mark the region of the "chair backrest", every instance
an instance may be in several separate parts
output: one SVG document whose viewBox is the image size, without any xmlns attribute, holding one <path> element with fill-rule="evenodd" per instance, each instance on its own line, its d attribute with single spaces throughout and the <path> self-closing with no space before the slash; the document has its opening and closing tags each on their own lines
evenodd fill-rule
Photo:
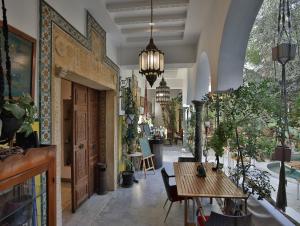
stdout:
<svg viewBox="0 0 300 226">
<path fill-rule="evenodd" d="M 178 162 L 197 162 L 195 158 L 193 157 L 178 157 Z"/>
<path fill-rule="evenodd" d="M 206 226 L 251 226 L 251 213 L 250 215 L 240 216 L 231 216 L 220 214 L 215 212 L 211 212 L 211 214 L 208 220 L 205 225 Z"/>
<path fill-rule="evenodd" d="M 147 157 L 151 155 L 152 155 L 152 154 L 149 143 L 147 138 L 140 138 L 139 141 L 143 156 L 143 157 Z"/>
<path fill-rule="evenodd" d="M 163 180 L 167 195 L 169 200 L 172 200 L 172 196 L 171 194 L 169 180 L 169 176 L 166 171 L 164 167 L 163 169 L 162 167 L 161 172 Z"/>
</svg>

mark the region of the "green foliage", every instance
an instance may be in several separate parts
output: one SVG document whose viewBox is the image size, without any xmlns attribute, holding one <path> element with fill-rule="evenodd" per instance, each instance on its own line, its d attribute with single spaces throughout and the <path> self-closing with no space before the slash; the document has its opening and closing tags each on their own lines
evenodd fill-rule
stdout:
<svg viewBox="0 0 300 226">
<path fill-rule="evenodd" d="M 164 106 L 164 109 L 162 114 L 164 125 L 169 131 L 172 131 L 172 133 L 175 133 L 177 129 L 177 123 L 176 116 L 178 107 L 181 105 L 182 98 L 181 100 L 180 94 L 178 97 L 172 98 L 168 104 Z"/>
<path fill-rule="evenodd" d="M 188 117 L 187 122 L 187 140 L 186 147 L 190 152 L 194 154 L 194 137 L 196 121 L 196 115 L 193 106 L 191 105 L 188 110 L 189 119 Z"/>
<path fill-rule="evenodd" d="M 246 50 L 248 50 L 246 54 L 246 61 L 256 66 L 260 64 L 261 62 L 260 54 L 260 50 L 255 47 L 250 47 Z"/>
<path fill-rule="evenodd" d="M 132 123 L 125 126 L 126 130 L 126 132 L 124 138 L 124 139 L 127 144 L 127 148 L 128 152 L 133 152 L 135 147 L 138 134 L 138 127 L 139 113 L 137 105 L 133 98 L 131 88 L 126 88 L 124 93 L 125 113 L 125 120 L 132 116 L 134 117 Z"/>
<path fill-rule="evenodd" d="M 25 137 L 29 136 L 33 131 L 32 130 L 32 126 L 31 126 L 34 122 L 38 118 L 37 109 L 30 95 L 28 94 L 20 97 L 18 103 L 19 101 L 19 105 L 25 110 L 25 114 L 23 123 L 19 131 L 19 132 L 24 133 L 25 133 Z"/>
<path fill-rule="evenodd" d="M 257 195 L 259 200 L 263 199 L 263 198 L 267 199 L 271 198 L 271 192 L 274 191 L 274 187 L 271 185 L 270 180 L 270 175 L 267 171 L 261 170 L 252 165 L 248 164 L 244 167 L 245 169 L 245 174 L 246 178 L 245 183 L 245 191 L 254 195 Z M 241 164 L 240 164 L 235 168 L 231 170 L 230 171 L 230 178 L 237 184 L 239 184 L 239 181 L 243 170 Z"/>
<path fill-rule="evenodd" d="M 18 132 L 25 133 L 25 137 L 29 136 L 33 131 L 32 130 L 32 126 L 31 126 L 37 118 L 38 117 L 37 113 L 37 109 L 35 105 L 34 106 L 34 102 L 29 94 L 23 94 L 22 96 L 15 100 L 10 100 L 5 102 L 3 108 L 2 114 L 3 114 L 9 117 L 14 117 L 17 119 L 21 119 L 24 121 L 23 122 Z"/>
<path fill-rule="evenodd" d="M 246 79 L 253 76 L 263 78 L 280 78 L 280 68 L 279 64 L 275 63 L 277 75 L 275 75 L 274 62 L 272 61 L 271 52 L 272 47 L 275 46 L 278 17 L 278 11 L 279 1 L 269 0 L 265 0 L 263 3 L 250 34 L 246 55 L 245 69 L 245 73 L 244 75 Z M 287 77 L 289 94 L 291 98 L 295 93 L 299 91 L 300 85 L 300 76 L 299 72 L 300 68 L 299 54 L 297 54 L 296 59 L 287 65 Z M 292 38 L 295 43 L 299 44 L 300 38 L 299 28 L 300 16 L 300 5 L 298 1 L 291 1 L 292 29 Z"/>
<path fill-rule="evenodd" d="M 226 128 L 223 123 L 219 123 L 221 124 L 217 127 L 208 143 L 208 147 L 212 148 L 215 151 L 216 155 L 221 156 L 219 157 L 223 156 L 224 152 L 224 147 L 226 146 L 227 142 L 227 135 L 225 130 Z"/>
</svg>

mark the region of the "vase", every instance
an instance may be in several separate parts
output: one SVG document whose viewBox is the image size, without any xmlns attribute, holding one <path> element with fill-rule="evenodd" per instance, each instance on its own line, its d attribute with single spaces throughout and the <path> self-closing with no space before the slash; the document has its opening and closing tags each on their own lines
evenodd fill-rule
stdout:
<svg viewBox="0 0 300 226">
<path fill-rule="evenodd" d="M 16 119 L 15 117 L 11 117 L 3 116 L 2 114 L 1 119 L 3 124 L 2 125 L 2 130 L 1 134 L 0 141 L 9 141 L 13 139 L 16 133 L 20 128 L 23 122 L 23 120 L 21 119 Z"/>
</svg>

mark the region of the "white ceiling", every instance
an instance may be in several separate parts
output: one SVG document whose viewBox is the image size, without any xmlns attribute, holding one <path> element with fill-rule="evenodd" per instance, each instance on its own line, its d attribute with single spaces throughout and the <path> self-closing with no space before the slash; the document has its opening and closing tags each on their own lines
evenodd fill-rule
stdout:
<svg viewBox="0 0 300 226">
<path fill-rule="evenodd" d="M 160 46 L 181 45 L 196 45 L 200 35 L 201 29 L 205 21 L 203 17 L 207 13 L 201 9 L 205 9 L 205 4 L 209 4 L 214 0 L 153 0 L 154 16 L 154 40 L 158 47 Z M 147 43 L 148 43 L 150 34 L 150 0 L 105 0 L 105 6 L 114 24 L 119 33 L 113 36 L 119 47 L 137 47 L 144 48 Z"/>
</svg>

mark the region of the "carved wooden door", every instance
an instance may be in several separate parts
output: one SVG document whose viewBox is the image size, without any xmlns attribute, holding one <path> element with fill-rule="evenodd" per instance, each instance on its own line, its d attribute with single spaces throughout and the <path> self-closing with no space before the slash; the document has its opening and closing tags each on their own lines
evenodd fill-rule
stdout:
<svg viewBox="0 0 300 226">
<path fill-rule="evenodd" d="M 72 174 L 72 211 L 74 212 L 88 197 L 89 192 L 88 189 L 88 162 L 89 158 L 88 153 L 88 148 L 87 144 L 88 140 L 88 90 L 86 87 L 73 83 L 73 146 L 74 144 L 73 151 Z"/>
<path fill-rule="evenodd" d="M 99 115 L 98 104 L 98 91 L 89 88 L 88 91 L 88 137 L 89 163 L 89 196 L 90 196 L 94 193 L 95 189 L 94 190 L 95 174 L 95 164 L 97 163 L 98 159 L 98 155 L 99 147 L 98 143 L 99 135 L 98 137 L 99 131 L 99 123 L 98 119 Z"/>
</svg>

